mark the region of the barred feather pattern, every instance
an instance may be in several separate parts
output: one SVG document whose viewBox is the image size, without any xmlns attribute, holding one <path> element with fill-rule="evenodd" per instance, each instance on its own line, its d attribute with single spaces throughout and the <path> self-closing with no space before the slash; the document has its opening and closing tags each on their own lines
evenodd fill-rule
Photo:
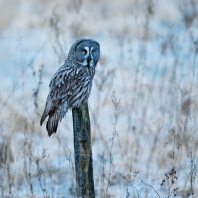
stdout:
<svg viewBox="0 0 198 198">
<path fill-rule="evenodd" d="M 57 71 L 52 78 L 49 86 L 50 90 L 47 98 L 45 108 L 40 122 L 41 126 L 48 115 L 49 117 L 46 126 L 47 131 L 49 136 L 57 131 L 58 122 L 62 120 L 66 114 L 68 110 L 74 108 L 79 107 L 83 103 L 87 101 L 91 91 L 92 85 L 92 81 L 95 74 L 95 68 L 99 58 L 99 44 L 95 41 L 91 39 L 87 38 L 82 38 L 75 41 L 70 50 L 67 58 L 64 64 Z M 82 55 L 80 53 L 78 48 L 86 49 L 91 52 L 94 47 L 98 49 L 97 52 L 97 56 L 95 59 L 91 54 L 82 60 L 81 59 Z M 87 60 L 87 66 L 85 63 Z"/>
</svg>

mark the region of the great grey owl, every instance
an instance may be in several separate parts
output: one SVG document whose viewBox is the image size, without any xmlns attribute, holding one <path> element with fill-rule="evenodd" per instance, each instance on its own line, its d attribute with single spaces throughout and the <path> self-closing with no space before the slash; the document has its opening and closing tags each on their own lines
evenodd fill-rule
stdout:
<svg viewBox="0 0 198 198">
<path fill-rule="evenodd" d="M 41 126 L 47 116 L 49 116 L 46 126 L 47 131 L 49 136 L 57 131 L 58 123 L 64 117 L 67 112 L 69 108 L 73 108 L 78 107 L 83 103 L 87 101 L 92 87 L 92 81 L 95 74 L 95 68 L 99 58 L 100 54 L 100 47 L 99 43 L 92 39 L 88 38 L 80 38 L 75 41 L 71 47 L 67 58 L 65 62 L 58 70 L 54 75 L 51 80 L 50 85 L 49 84 L 50 90 L 47 99 L 45 108 L 42 116 L 40 122 Z"/>
</svg>

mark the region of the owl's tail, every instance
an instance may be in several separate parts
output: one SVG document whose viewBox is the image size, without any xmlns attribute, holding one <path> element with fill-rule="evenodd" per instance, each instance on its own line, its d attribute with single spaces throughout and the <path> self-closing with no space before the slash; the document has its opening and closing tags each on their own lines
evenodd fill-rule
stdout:
<svg viewBox="0 0 198 198">
<path fill-rule="evenodd" d="M 44 111 L 40 121 L 40 126 L 43 123 L 47 116 L 49 116 L 46 126 L 46 128 L 48 132 L 49 137 L 54 133 L 56 133 L 58 125 L 58 122 L 62 120 L 62 119 L 65 115 L 68 109 L 68 105 L 66 100 L 62 102 L 63 101 L 58 100 L 51 102 L 50 99 L 47 103 Z"/>
<path fill-rule="evenodd" d="M 47 120 L 46 128 L 48 132 L 49 137 L 53 134 L 51 133 L 56 133 L 58 125 L 58 124 L 60 117 L 60 112 L 59 108 L 55 110 L 49 112 L 49 114 L 46 113 L 46 110 L 44 110 L 44 112 L 42 116 L 40 122 L 41 127 L 42 125 L 42 124 L 47 116 L 49 115 L 48 122 Z"/>
<path fill-rule="evenodd" d="M 49 116 L 46 126 L 46 128 L 48 132 L 49 137 L 53 134 L 51 133 L 56 133 L 58 125 L 58 121 L 60 120 L 60 105 L 59 107 L 56 103 L 54 104 L 50 103 L 50 105 L 47 103 L 44 111 L 40 121 L 40 123 L 41 127 L 43 123 L 47 116 Z"/>
<path fill-rule="evenodd" d="M 60 111 L 58 108 L 57 110 L 50 114 L 49 115 L 48 122 L 47 120 L 46 128 L 48 132 L 49 137 L 54 133 L 56 133 L 58 125 L 59 119 Z"/>
</svg>

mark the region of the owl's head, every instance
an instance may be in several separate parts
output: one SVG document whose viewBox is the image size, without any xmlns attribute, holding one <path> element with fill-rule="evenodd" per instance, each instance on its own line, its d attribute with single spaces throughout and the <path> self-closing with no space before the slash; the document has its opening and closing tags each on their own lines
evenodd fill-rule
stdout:
<svg viewBox="0 0 198 198">
<path fill-rule="evenodd" d="M 74 60 L 80 64 L 80 65 L 88 67 L 95 67 L 98 61 L 100 54 L 100 47 L 99 43 L 92 39 L 88 38 L 81 38 L 77 40 L 76 40 L 72 46 L 71 49 L 72 49 L 71 53 L 73 53 L 73 57 L 76 59 Z"/>
</svg>

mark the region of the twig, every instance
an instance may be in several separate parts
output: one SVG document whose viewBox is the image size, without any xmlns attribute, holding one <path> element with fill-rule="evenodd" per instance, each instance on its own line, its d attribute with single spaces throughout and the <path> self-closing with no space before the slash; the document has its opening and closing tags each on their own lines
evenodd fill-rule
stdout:
<svg viewBox="0 0 198 198">
<path fill-rule="evenodd" d="M 106 189 L 106 194 L 105 198 L 106 197 L 108 192 L 108 188 L 111 182 L 111 178 L 112 164 L 112 153 L 114 142 L 114 140 L 116 132 L 116 128 L 118 116 L 120 107 L 119 106 L 120 100 L 117 100 L 115 93 L 115 91 L 113 91 L 111 96 L 112 104 L 113 102 L 113 107 L 115 122 L 112 124 L 114 125 L 113 129 L 113 133 L 110 150 L 109 159 L 109 172 L 108 181 Z"/>
<path fill-rule="evenodd" d="M 136 191 L 138 198 L 139 198 L 139 194 L 137 189 L 126 177 L 119 172 L 117 172 L 117 174 L 127 181 Z"/>
</svg>

